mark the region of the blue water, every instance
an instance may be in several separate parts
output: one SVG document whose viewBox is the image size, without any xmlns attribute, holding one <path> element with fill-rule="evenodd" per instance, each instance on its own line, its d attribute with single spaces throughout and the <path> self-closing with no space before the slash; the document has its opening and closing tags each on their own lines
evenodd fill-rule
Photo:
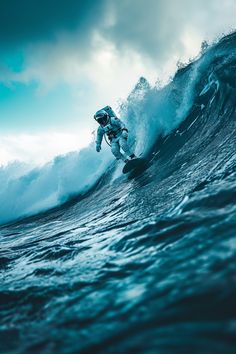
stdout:
<svg viewBox="0 0 236 354">
<path fill-rule="evenodd" d="M 136 141 L 136 150 L 142 149 L 151 166 L 142 174 L 130 179 L 120 173 L 120 166 L 115 163 L 103 164 L 102 172 L 77 196 L 61 205 L 55 203 L 55 209 L 4 224 L 0 228 L 1 249 L 0 254 L 1 285 L 0 290 L 0 352 L 5 353 L 203 353 L 235 353 L 236 331 L 236 149 L 236 57 L 235 52 L 236 36 L 235 32 L 208 49 L 197 61 L 178 71 L 171 83 L 161 90 L 151 89 L 143 79 L 130 96 L 122 109 L 128 115 L 131 126 L 140 119 L 140 127 L 148 138 L 141 147 Z M 6 188 L 31 184 L 35 180 L 26 175 Z M 25 216 L 17 212 L 14 217 Z M 41 170 L 33 173 L 39 176 Z"/>
</svg>

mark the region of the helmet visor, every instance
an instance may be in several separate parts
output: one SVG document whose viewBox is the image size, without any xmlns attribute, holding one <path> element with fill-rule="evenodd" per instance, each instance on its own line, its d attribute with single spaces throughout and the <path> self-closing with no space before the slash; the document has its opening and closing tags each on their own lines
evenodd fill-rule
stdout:
<svg viewBox="0 0 236 354">
<path fill-rule="evenodd" d="M 96 120 L 99 124 L 104 125 L 107 123 L 108 117 L 106 114 L 101 113 L 97 115 L 96 116 L 95 118 Z"/>
</svg>

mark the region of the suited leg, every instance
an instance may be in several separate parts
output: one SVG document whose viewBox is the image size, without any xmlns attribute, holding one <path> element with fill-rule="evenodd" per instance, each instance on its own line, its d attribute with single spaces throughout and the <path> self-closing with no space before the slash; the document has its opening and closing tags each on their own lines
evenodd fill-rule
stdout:
<svg viewBox="0 0 236 354">
<path fill-rule="evenodd" d="M 124 161 L 126 160 L 126 157 L 120 152 L 120 148 L 119 141 L 114 139 L 113 139 L 111 143 L 111 150 L 113 154 L 116 158 L 117 159 L 119 160 L 120 159 Z"/>
<path fill-rule="evenodd" d="M 128 144 L 127 139 L 126 139 L 122 137 L 121 138 L 120 136 L 119 141 L 120 146 L 126 155 L 130 157 L 133 155 L 133 151 L 132 153 L 131 151 Z"/>
</svg>

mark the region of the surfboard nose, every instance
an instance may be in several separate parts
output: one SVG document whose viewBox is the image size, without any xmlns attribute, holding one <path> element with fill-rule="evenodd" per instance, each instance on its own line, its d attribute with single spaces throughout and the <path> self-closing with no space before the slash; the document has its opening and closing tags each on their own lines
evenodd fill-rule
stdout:
<svg viewBox="0 0 236 354">
<path fill-rule="evenodd" d="M 138 171 L 142 172 L 148 164 L 148 161 L 142 158 L 134 158 L 136 159 L 129 160 L 125 165 L 123 168 L 122 172 L 125 174 L 129 172 L 137 170 Z"/>
</svg>

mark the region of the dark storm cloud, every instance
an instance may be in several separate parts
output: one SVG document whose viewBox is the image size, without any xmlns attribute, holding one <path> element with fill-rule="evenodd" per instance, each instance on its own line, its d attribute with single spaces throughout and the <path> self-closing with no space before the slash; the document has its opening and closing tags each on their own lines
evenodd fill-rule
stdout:
<svg viewBox="0 0 236 354">
<path fill-rule="evenodd" d="M 110 0 L 110 10 L 114 17 L 114 24 L 109 29 L 103 32 L 104 37 L 108 39 L 119 48 L 121 52 L 125 50 L 133 49 L 144 57 L 148 57 L 161 62 L 175 54 L 183 53 L 186 49 L 187 42 L 195 41 L 194 34 L 196 34 L 203 39 L 209 34 L 212 35 L 221 34 L 220 31 L 229 30 L 233 24 L 235 28 L 236 4 L 235 0 L 228 0 L 223 3 L 219 0 L 200 0 L 196 1 L 182 0 L 124 0 L 118 1 L 114 0 Z"/>
<path fill-rule="evenodd" d="M 181 5 L 188 6 L 188 1 L 184 0 L 139 0 L 134 2 L 127 0 L 119 2 L 112 0 L 113 4 L 113 10 L 116 21 L 114 25 L 109 32 L 104 33 L 105 36 L 116 43 L 117 47 L 124 49 L 133 48 L 145 55 L 152 57 L 157 57 L 160 59 L 165 56 L 167 48 L 172 51 L 176 45 L 180 44 L 175 40 L 179 38 L 184 26 L 183 19 L 183 9 Z"/>
<path fill-rule="evenodd" d="M 236 5 L 235 0 L 229 0 L 223 5 L 220 0 L 200 0 L 196 1 L 182 0 L 1 0 L 0 5 L 0 41 L 2 48 L 11 45 L 23 44 L 28 42 L 43 41 L 49 40 L 62 31 L 76 31 L 78 42 L 81 50 L 89 51 L 91 35 L 94 29 L 112 43 L 122 52 L 128 49 L 134 50 L 143 56 L 162 61 L 172 53 L 181 51 L 184 46 L 182 39 L 183 35 L 192 28 L 199 32 L 208 30 L 230 20 L 230 16 L 236 15 Z"/>
<path fill-rule="evenodd" d="M 79 30 L 84 36 L 88 35 L 89 30 L 96 24 L 96 19 L 102 16 L 104 3 L 103 0 L 96 1 L 92 0 L 7 0 L 0 1 L 0 39 L 1 45 L 12 45 L 19 44 L 36 40 L 43 40 L 48 39 L 58 32 L 65 30 Z"/>
<path fill-rule="evenodd" d="M 104 31 L 104 36 L 116 44 L 116 46 L 122 50 L 132 48 L 145 56 L 155 57 L 156 55 L 161 56 L 165 48 L 169 45 L 174 45 L 173 39 L 177 36 L 178 28 L 175 28 L 175 32 L 173 32 L 173 27 L 175 27 L 176 19 L 176 13 L 172 11 L 175 1 L 170 1 L 174 4 L 172 4 L 167 0 L 140 0 L 133 2 L 134 1 L 125 0 L 119 1 L 111 0 L 112 4 L 111 11 L 115 19 L 114 24 L 108 31 Z M 177 18 L 181 17 L 180 13 Z"/>
</svg>

